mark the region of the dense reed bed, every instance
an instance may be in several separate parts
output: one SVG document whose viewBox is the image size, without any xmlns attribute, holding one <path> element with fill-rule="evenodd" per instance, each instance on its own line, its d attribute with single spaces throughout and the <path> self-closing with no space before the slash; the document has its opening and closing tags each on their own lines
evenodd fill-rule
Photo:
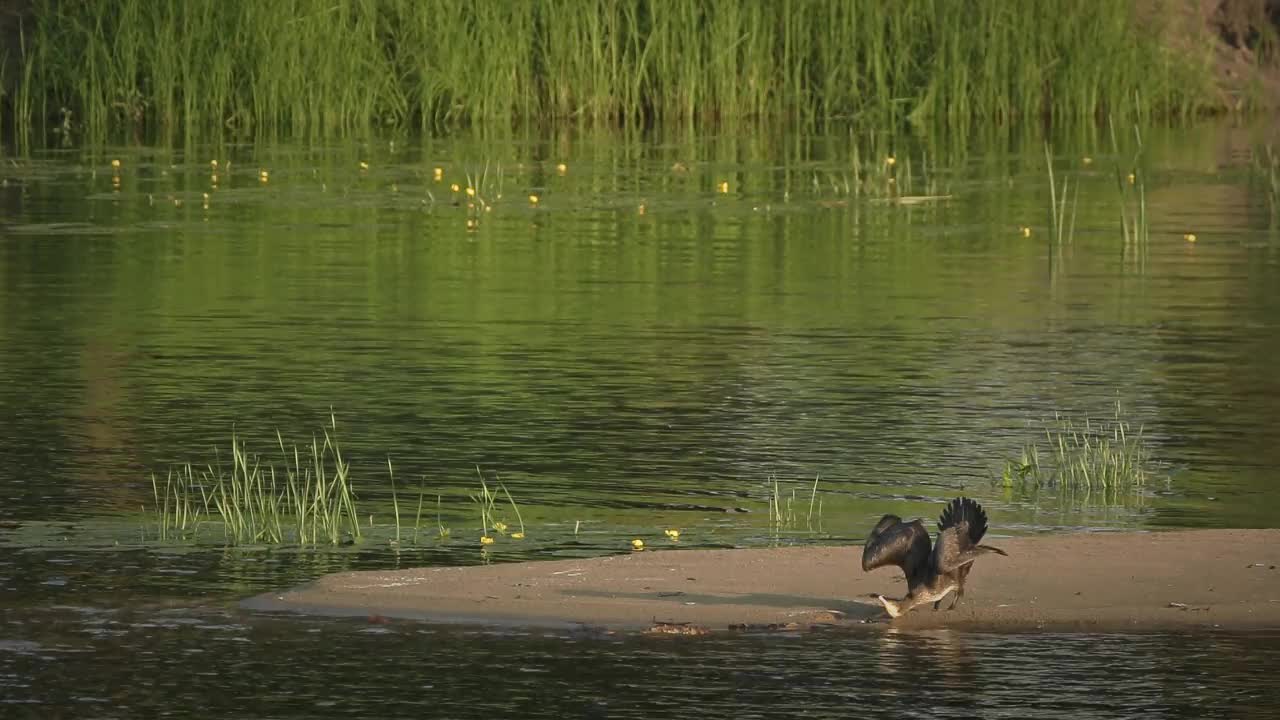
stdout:
<svg viewBox="0 0 1280 720">
<path fill-rule="evenodd" d="M 4 104 L 18 133 L 65 128 L 91 137 L 144 130 L 170 135 L 231 131 L 319 136 L 361 132 L 384 126 L 431 129 L 460 123 L 565 120 L 587 124 L 722 123 L 745 119 L 814 123 L 829 119 L 866 118 L 879 122 L 942 121 L 954 124 L 1045 117 L 1091 119 L 1107 113 L 1124 120 L 1195 113 L 1208 97 L 1207 53 L 1170 52 L 1159 43 L 1160 29 L 1134 19 L 1134 0 L 1011 2 L 939 0 L 852 3 L 847 0 L 528 0 L 516 3 L 460 0 L 196 0 L 178 3 L 125 0 L 86 2 L 32 0 L 18 52 L 19 80 Z"/>
</svg>

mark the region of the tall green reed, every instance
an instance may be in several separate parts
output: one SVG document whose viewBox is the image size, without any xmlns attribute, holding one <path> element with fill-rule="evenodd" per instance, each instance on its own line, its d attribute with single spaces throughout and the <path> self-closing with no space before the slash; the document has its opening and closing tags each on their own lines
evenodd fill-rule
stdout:
<svg viewBox="0 0 1280 720">
<path fill-rule="evenodd" d="M 1130 169 L 1127 174 L 1122 159 L 1121 150 L 1115 134 L 1114 123 L 1111 123 L 1109 128 L 1112 146 L 1117 158 L 1115 169 L 1115 177 L 1121 200 L 1120 209 L 1120 217 L 1122 233 L 1126 249 L 1133 247 L 1141 250 L 1147 246 L 1150 236 L 1145 195 L 1145 181 L 1142 166 L 1142 153 L 1143 149 L 1141 133 L 1138 127 L 1134 126 L 1135 149 L 1128 165 Z"/>
</svg>

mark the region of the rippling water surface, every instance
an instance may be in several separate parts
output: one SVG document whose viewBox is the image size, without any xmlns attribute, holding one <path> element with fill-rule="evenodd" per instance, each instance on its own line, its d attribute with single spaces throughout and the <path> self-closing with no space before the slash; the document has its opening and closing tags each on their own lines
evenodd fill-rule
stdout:
<svg viewBox="0 0 1280 720">
<path fill-rule="evenodd" d="M 636 718 L 675 717 L 739 718 L 872 716 L 885 712 L 927 718 L 1271 717 L 1280 655 L 1280 635 L 1270 633 L 995 635 L 946 631 L 713 636 L 701 638 L 610 636 L 588 631 L 513 631 L 242 616 L 220 612 L 106 610 L 61 606 L 10 626 L 0 644 L 0 687 L 6 709 L 46 717 L 50 706 L 78 716 L 109 717 L 424 717 Z"/>
<path fill-rule="evenodd" d="M 1264 188 L 1250 171 L 1248 131 L 1207 128 L 1148 133 L 1141 161 L 1091 135 L 1056 140 L 1056 179 L 1078 189 L 1073 238 L 1053 241 L 1042 144 L 1034 140 L 949 142 L 852 134 L 798 139 L 574 136 L 354 144 L 44 152 L 4 159 L 0 180 L 0 592 L 6 611 L 0 642 L 0 701 L 64 715 L 237 714 L 316 717 L 361 712 L 479 716 L 518 709 L 527 716 L 824 715 L 891 709 L 921 716 L 1250 716 L 1277 670 L 1275 635 L 1026 635 L 851 633 L 681 640 L 447 629 L 227 615 L 236 598 L 342 569 L 503 561 L 624 551 L 634 536 L 661 545 L 663 528 L 680 528 L 683 547 L 858 541 L 881 512 L 934 516 L 941 501 L 963 491 L 985 503 L 996 534 L 1111 528 L 1272 527 L 1280 515 L 1280 247 Z M 150 472 L 228 462 L 232 432 L 273 463 L 279 429 L 286 443 L 308 443 L 333 413 L 359 496 L 365 541 L 331 550 L 226 549 L 212 524 L 193 544 L 158 537 Z M 1041 438 L 1048 419 L 1111 420 L 1117 407 L 1148 449 L 1150 481 L 1137 492 L 1009 487 L 997 481 L 1005 461 Z M 527 538 L 478 547 L 477 471 L 501 480 L 519 504 Z M 1139 170 L 1151 239 L 1124 243 L 1116 177 Z M 388 458 L 395 464 L 403 526 L 396 538 Z"/>
</svg>

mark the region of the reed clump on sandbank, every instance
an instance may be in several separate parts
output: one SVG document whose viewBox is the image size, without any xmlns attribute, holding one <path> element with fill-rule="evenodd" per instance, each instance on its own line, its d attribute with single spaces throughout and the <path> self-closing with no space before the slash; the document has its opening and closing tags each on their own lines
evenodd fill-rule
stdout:
<svg viewBox="0 0 1280 720">
<path fill-rule="evenodd" d="M 743 118 L 815 122 L 846 117 L 887 121 L 1003 122 L 1022 117 L 1092 120 L 1107 113 L 1124 120 L 1193 114 L 1211 98 L 1208 68 L 1195 53 L 1171 53 L 1148 25 L 1138 26 L 1132 0 L 985 2 L 943 0 L 760 2 L 733 0 L 529 0 L 525 2 L 474 2 L 470 0 L 287 0 L 194 0 L 179 3 L 121 0 L 82 3 L 30 0 L 17 51 L 9 52 L 19 78 L 5 106 L 18 133 L 65 128 L 94 138 L 141 128 L 168 134 L 203 134 L 213 131 L 331 135 L 389 126 L 430 129 L 467 122 L 501 123 L 561 119 L 587 124 L 714 123 Z"/>
</svg>

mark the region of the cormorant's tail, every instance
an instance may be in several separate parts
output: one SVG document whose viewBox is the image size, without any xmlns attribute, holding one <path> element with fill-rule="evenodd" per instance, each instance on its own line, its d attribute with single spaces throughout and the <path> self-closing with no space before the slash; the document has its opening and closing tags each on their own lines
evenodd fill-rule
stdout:
<svg viewBox="0 0 1280 720">
<path fill-rule="evenodd" d="M 974 500 L 964 497 L 957 497 L 945 506 L 938 522 L 939 532 L 966 522 L 968 527 L 968 538 L 971 543 L 976 546 L 987 531 L 987 516 L 980 504 Z"/>
</svg>

